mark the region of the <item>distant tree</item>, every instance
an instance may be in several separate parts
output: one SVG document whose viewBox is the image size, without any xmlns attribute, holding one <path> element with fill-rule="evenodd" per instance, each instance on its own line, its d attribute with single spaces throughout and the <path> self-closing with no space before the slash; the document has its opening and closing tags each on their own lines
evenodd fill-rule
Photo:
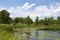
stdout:
<svg viewBox="0 0 60 40">
<path fill-rule="evenodd" d="M 39 19 L 39 24 L 45 25 L 44 24 L 44 20 L 42 18 L 40 21 Z"/>
<path fill-rule="evenodd" d="M 44 24 L 47 25 L 53 25 L 54 24 L 54 20 L 56 20 L 52 17 L 48 18 L 49 17 L 45 17 L 44 20 Z"/>
<path fill-rule="evenodd" d="M 9 18 L 10 14 L 8 11 L 4 10 L 0 11 L 0 23 L 2 23 L 7 24 L 11 22 L 11 18 L 10 17 Z"/>
<path fill-rule="evenodd" d="M 60 24 L 60 16 L 58 16 L 57 19 L 57 23 Z"/>
<path fill-rule="evenodd" d="M 51 18 L 48 18 L 49 24 L 53 25 L 55 20 L 53 17 L 49 17 Z"/>
<path fill-rule="evenodd" d="M 56 19 L 55 18 L 54 23 L 55 25 L 58 24 Z"/>
<path fill-rule="evenodd" d="M 49 24 L 48 19 L 47 17 L 44 17 L 44 24 L 47 25 Z"/>
<path fill-rule="evenodd" d="M 20 17 L 20 23 L 24 24 L 25 22 L 25 18 Z"/>
<path fill-rule="evenodd" d="M 35 20 L 35 24 L 38 25 L 39 23 L 39 17 L 37 16 Z"/>
<path fill-rule="evenodd" d="M 8 21 L 9 25 L 11 23 L 13 23 L 13 19 L 10 17 L 9 16 Z"/>
<path fill-rule="evenodd" d="M 31 20 L 30 16 L 27 16 L 25 19 L 25 23 L 29 24 L 28 25 L 33 23 L 32 18 Z"/>
<path fill-rule="evenodd" d="M 15 17 L 17 18 L 14 18 L 14 23 L 19 23 L 20 22 L 20 18 L 19 17 Z"/>
</svg>

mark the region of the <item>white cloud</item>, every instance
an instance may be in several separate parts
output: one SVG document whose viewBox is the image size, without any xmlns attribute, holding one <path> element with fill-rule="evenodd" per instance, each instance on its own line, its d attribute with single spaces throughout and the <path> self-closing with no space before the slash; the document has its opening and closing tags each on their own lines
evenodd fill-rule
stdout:
<svg viewBox="0 0 60 40">
<path fill-rule="evenodd" d="M 28 5 L 30 4 L 28 3 L 24 4 L 21 8 L 21 9 L 26 10 L 30 9 L 31 7 L 35 5 L 35 4 Z"/>
<path fill-rule="evenodd" d="M 10 16 L 14 18 L 15 17 L 26 17 L 28 14 L 32 19 L 37 16 L 42 18 L 48 16 L 46 17 L 53 16 L 55 17 L 60 16 L 60 6 L 58 2 L 56 5 L 50 4 L 49 9 L 48 6 L 36 6 L 33 11 L 29 10 L 36 4 L 31 4 L 31 5 L 28 3 L 27 3 L 22 6 L 12 7 L 9 9 L 7 10 L 12 14 Z"/>
<path fill-rule="evenodd" d="M 17 6 L 16 8 L 12 7 L 8 10 L 11 14 L 11 17 L 15 17 L 17 16 L 20 17 L 18 16 L 26 17 L 27 15 L 31 15 L 29 13 L 31 12 L 27 10 L 29 10 L 29 9 L 35 5 L 35 4 L 28 5 L 30 4 L 28 3 L 27 3 L 22 6 Z"/>
</svg>

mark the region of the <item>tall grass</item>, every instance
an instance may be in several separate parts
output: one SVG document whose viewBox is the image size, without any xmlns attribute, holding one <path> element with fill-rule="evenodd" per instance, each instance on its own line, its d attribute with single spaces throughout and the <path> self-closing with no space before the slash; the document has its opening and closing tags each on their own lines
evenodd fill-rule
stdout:
<svg viewBox="0 0 60 40">
<path fill-rule="evenodd" d="M 9 24 L 0 24 L 0 40 L 19 40 L 15 35 L 14 30 L 12 29 L 14 29 L 13 25 Z M 20 38 L 20 40 L 21 40 L 21 39 Z"/>
</svg>

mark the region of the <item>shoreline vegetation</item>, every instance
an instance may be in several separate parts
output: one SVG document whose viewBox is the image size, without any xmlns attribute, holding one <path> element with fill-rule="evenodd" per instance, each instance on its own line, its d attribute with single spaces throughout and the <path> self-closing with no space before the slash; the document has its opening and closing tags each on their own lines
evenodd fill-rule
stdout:
<svg viewBox="0 0 60 40">
<path fill-rule="evenodd" d="M 24 17 L 18 17 L 12 18 L 10 17 L 10 13 L 9 12 L 5 10 L 1 10 L 0 13 L 0 28 L 6 28 L 6 25 L 8 29 L 9 27 L 12 28 L 10 27 L 17 28 L 39 28 L 41 30 L 50 30 L 55 31 L 53 30 L 58 31 L 60 31 L 60 17 L 59 15 L 56 19 L 53 17 L 44 17 L 44 19 L 40 19 L 37 15 L 34 22 L 33 19 L 30 18 L 30 16 Z M 2 26 L 4 27 L 1 27 Z"/>
<path fill-rule="evenodd" d="M 16 25 L 10 24 L 0 24 L 0 29 L 5 30 L 9 31 L 7 30 L 13 31 L 15 29 L 29 29 L 27 30 L 32 29 L 40 30 L 51 31 L 60 31 L 60 25 L 47 25 L 49 26 L 43 25 L 38 25 L 36 26 L 33 24 L 30 25 L 17 23 Z"/>
<path fill-rule="evenodd" d="M 57 17 L 57 19 L 55 19 L 52 17 L 44 17 L 44 19 L 39 19 L 38 15 L 35 20 L 34 22 L 30 17 L 31 16 L 24 17 L 26 18 L 20 17 L 12 18 L 10 17 L 10 13 L 8 11 L 4 10 L 3 10 L 1 11 L 0 12 L 0 40 L 18 40 L 18 38 L 14 36 L 14 30 L 17 30 L 15 29 L 22 31 L 20 30 L 24 31 L 28 31 L 26 32 L 30 31 L 31 27 L 32 29 L 35 28 L 37 32 L 37 30 L 51 31 L 60 31 L 60 16 Z M 20 40 L 22 40 L 21 38 Z"/>
</svg>

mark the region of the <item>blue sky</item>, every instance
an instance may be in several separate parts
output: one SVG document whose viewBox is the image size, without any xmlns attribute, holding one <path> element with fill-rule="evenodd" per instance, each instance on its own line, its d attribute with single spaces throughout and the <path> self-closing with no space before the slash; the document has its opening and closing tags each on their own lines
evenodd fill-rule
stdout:
<svg viewBox="0 0 60 40">
<path fill-rule="evenodd" d="M 35 3 L 37 7 L 38 6 L 43 5 L 48 5 L 54 2 L 55 3 L 60 3 L 60 0 L 0 0 L 0 6 L 3 7 L 8 7 L 8 8 L 12 6 L 16 7 L 17 6 L 21 6 L 25 4 L 27 2 L 30 4 Z"/>
<path fill-rule="evenodd" d="M 11 15 L 10 15 L 12 18 L 17 17 L 26 17 L 28 14 L 32 19 L 37 16 L 41 18 L 48 16 L 48 17 L 52 16 L 55 17 L 60 16 L 60 0 L 0 0 L 0 10 L 1 10 L 5 9 L 10 12 Z"/>
</svg>

